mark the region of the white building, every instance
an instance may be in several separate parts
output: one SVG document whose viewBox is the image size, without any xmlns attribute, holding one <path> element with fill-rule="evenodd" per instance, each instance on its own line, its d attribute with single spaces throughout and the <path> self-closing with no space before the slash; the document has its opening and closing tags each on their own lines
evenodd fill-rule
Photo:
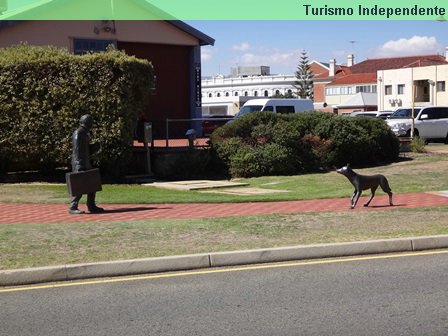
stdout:
<svg viewBox="0 0 448 336">
<path fill-rule="evenodd" d="M 219 114 L 234 115 L 244 103 L 250 98 L 263 98 L 281 94 L 283 95 L 294 92 L 294 83 L 297 78 L 293 75 L 275 75 L 239 77 L 225 77 L 221 75 L 217 75 L 210 79 L 202 80 L 202 97 L 203 115 L 210 114 Z"/>
<path fill-rule="evenodd" d="M 443 65 L 437 65 L 421 67 L 391 70 L 378 71 L 377 79 L 378 93 L 378 110 L 393 110 L 399 107 L 410 107 L 414 103 L 415 106 L 425 106 L 429 105 L 440 106 L 448 106 L 448 93 L 446 88 L 448 79 L 448 64 Z M 414 92 L 414 102 L 412 98 Z"/>
<path fill-rule="evenodd" d="M 446 55 L 423 55 L 368 59 L 356 64 L 347 61 L 347 66 L 339 66 L 336 70 L 332 81 L 325 87 L 325 100 L 327 104 L 340 114 L 356 111 L 393 110 L 401 106 L 410 106 L 412 102 L 412 86 L 416 86 L 416 102 L 427 104 L 440 104 L 441 102 L 434 90 L 438 81 L 442 82 L 445 75 L 442 69 L 448 64 L 448 49 Z M 372 100 L 373 96 L 377 96 L 377 104 Z M 352 104 L 355 99 L 358 103 Z M 429 83 L 434 83 L 432 88 Z M 333 74 L 331 70 L 329 75 Z"/>
<path fill-rule="evenodd" d="M 270 70 L 268 66 L 259 66 L 257 67 L 244 67 L 232 68 L 233 76 L 229 77 L 218 75 L 211 78 L 202 80 L 202 107 L 203 115 L 223 114 L 228 115 L 234 115 L 244 103 L 249 99 L 264 98 L 276 95 L 284 95 L 293 94 L 297 91 L 294 86 L 297 79 L 294 74 L 290 75 L 270 75 Z M 324 101 L 323 90 L 323 86 L 329 82 L 328 77 L 329 66 L 313 60 L 310 64 L 310 68 L 314 75 L 314 101 L 323 105 Z"/>
</svg>

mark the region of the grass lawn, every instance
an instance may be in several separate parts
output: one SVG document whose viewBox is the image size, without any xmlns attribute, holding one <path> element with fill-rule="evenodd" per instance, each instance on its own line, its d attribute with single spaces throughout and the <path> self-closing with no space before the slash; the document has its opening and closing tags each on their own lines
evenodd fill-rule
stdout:
<svg viewBox="0 0 448 336">
<path fill-rule="evenodd" d="M 408 209 L 368 212 L 304 213 L 222 218 L 136 221 L 101 223 L 86 223 L 34 225 L 0 225 L 0 269 L 10 269 L 28 267 L 152 257 L 209 252 L 323 243 L 339 242 L 443 234 L 448 234 L 448 206 L 438 208 Z"/>
<path fill-rule="evenodd" d="M 93 223 L 40 224 L 15 225 L 0 225 L 0 269 L 5 269 L 136 258 L 246 249 L 321 243 L 339 242 L 427 235 L 448 234 L 448 207 L 415 209 L 396 209 L 385 211 L 321 213 L 303 213 L 240 217 L 170 220 L 157 220 Z M 242 180 L 254 187 L 280 189 L 289 191 L 284 193 L 249 196 L 240 196 L 204 193 L 189 191 L 173 191 L 133 185 L 105 185 L 103 192 L 98 194 L 99 203 L 140 203 L 273 201 L 337 197 L 350 197 L 353 191 L 348 181 L 342 176 L 334 172 L 298 176 L 266 177 Z M 448 151 L 444 152 L 441 145 L 442 152 L 424 154 L 413 154 L 411 159 L 380 167 L 356 170 L 363 174 L 381 173 L 387 175 L 394 193 L 448 190 Z M 14 184 L 0 184 L 0 202 L 68 203 L 65 187 L 60 185 Z"/>
<path fill-rule="evenodd" d="M 98 203 L 108 204 L 115 203 L 141 204 L 146 203 L 165 203 L 242 202 L 295 200 L 340 197 L 350 197 L 354 189 L 346 178 L 334 172 L 319 174 L 310 174 L 290 176 L 263 177 L 237 180 L 248 183 L 252 187 L 285 190 L 289 192 L 246 196 L 205 193 L 197 191 L 178 191 L 161 189 L 149 186 L 131 185 L 103 185 L 103 191 L 97 194 Z M 447 153 L 414 154 L 406 160 L 384 166 L 364 169 L 355 169 L 358 173 L 365 174 L 381 173 L 387 176 L 394 193 L 400 193 L 448 190 L 448 179 L 446 173 L 448 169 L 448 150 Z M 0 202 L 59 203 L 68 203 L 68 199 L 65 185 L 19 184 L 0 184 Z"/>
</svg>

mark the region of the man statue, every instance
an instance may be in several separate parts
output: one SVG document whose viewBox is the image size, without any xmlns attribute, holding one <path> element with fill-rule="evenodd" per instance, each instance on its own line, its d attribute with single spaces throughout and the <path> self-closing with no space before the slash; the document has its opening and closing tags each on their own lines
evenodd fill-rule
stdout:
<svg viewBox="0 0 448 336">
<path fill-rule="evenodd" d="M 90 162 L 90 154 L 97 152 L 100 148 L 100 143 L 90 144 L 90 131 L 93 125 L 93 119 L 89 114 L 81 116 L 80 121 L 80 127 L 73 133 L 72 140 L 73 151 L 72 156 L 72 171 L 77 172 L 89 170 L 93 168 Z M 96 193 L 95 192 L 87 194 L 87 205 L 89 213 L 97 213 L 102 212 L 105 210 L 95 205 L 95 199 Z M 81 214 L 85 212 L 78 209 L 78 204 L 82 196 L 83 195 L 77 195 L 72 197 L 69 212 L 71 214 Z"/>
</svg>

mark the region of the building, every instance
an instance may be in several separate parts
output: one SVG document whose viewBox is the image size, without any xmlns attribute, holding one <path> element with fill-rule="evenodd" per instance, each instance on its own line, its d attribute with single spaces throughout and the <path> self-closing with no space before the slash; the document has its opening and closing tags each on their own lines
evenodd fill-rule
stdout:
<svg viewBox="0 0 448 336">
<path fill-rule="evenodd" d="M 378 108 L 382 110 L 392 110 L 401 107 L 422 106 L 434 105 L 435 106 L 448 106 L 448 93 L 447 89 L 448 73 L 448 64 L 439 65 L 425 66 L 412 68 L 385 70 L 378 71 L 378 80 L 377 85 L 379 89 L 378 100 Z"/>
<path fill-rule="evenodd" d="M 357 64 L 354 63 L 354 55 L 349 55 L 347 61 L 347 65 L 335 67 L 335 60 L 330 61 L 330 75 L 334 79 L 325 87 L 325 100 L 328 105 L 328 107 L 341 114 L 356 111 L 389 110 L 399 106 L 403 103 L 397 95 L 403 95 L 404 87 L 396 88 L 397 92 L 393 92 L 389 84 L 384 82 L 383 71 L 389 71 L 404 70 L 399 73 L 411 73 L 421 67 L 443 65 L 448 64 L 448 51 L 446 56 L 438 55 L 422 55 L 402 57 L 382 58 L 368 59 Z M 429 93 L 430 89 L 428 81 L 416 82 L 418 95 L 420 100 L 424 99 L 429 100 Z M 365 101 L 365 104 L 352 105 L 354 100 L 360 102 Z M 372 98 L 376 95 L 377 99 L 377 103 L 372 106 Z M 391 99 L 395 99 L 393 102 L 385 103 L 385 99 Z"/>
<path fill-rule="evenodd" d="M 32 45 L 51 45 L 65 48 L 76 54 L 82 54 L 91 51 L 103 51 L 111 44 L 131 55 L 148 60 L 153 64 L 156 78 L 156 88 L 148 103 L 142 119 L 153 123 L 154 136 L 159 137 L 165 137 L 165 122 L 166 118 L 177 119 L 185 119 L 201 117 L 201 46 L 214 44 L 215 40 L 181 21 L 148 20 L 150 21 L 0 21 L 0 47 L 7 47 L 22 42 L 26 42 Z M 181 134 L 187 126 L 182 126 L 177 133 Z M 169 132 L 174 136 L 176 132 Z"/>
<path fill-rule="evenodd" d="M 296 79 L 295 75 L 270 75 L 270 66 L 255 66 L 251 67 L 236 67 L 231 69 L 232 76 L 226 77 L 222 75 L 217 75 L 209 79 L 202 80 L 202 92 L 203 114 L 220 114 L 233 115 L 238 111 L 242 104 L 249 99 L 265 98 L 277 95 L 283 95 L 294 94 L 296 90 L 295 85 Z M 314 102 L 317 107 L 321 107 L 325 104 L 324 87 L 332 79 L 328 77 L 329 68 L 328 64 L 312 61 L 309 68 L 314 75 Z"/>
</svg>

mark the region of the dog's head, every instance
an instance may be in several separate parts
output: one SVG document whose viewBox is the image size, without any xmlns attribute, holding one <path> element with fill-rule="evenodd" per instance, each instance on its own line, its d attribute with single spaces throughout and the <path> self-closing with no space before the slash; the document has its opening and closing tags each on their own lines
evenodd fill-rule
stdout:
<svg viewBox="0 0 448 336">
<path fill-rule="evenodd" d="M 345 176 L 346 176 L 352 173 L 353 171 L 348 163 L 346 166 L 341 167 L 341 168 L 336 170 L 336 172 L 341 174 Z"/>
</svg>

